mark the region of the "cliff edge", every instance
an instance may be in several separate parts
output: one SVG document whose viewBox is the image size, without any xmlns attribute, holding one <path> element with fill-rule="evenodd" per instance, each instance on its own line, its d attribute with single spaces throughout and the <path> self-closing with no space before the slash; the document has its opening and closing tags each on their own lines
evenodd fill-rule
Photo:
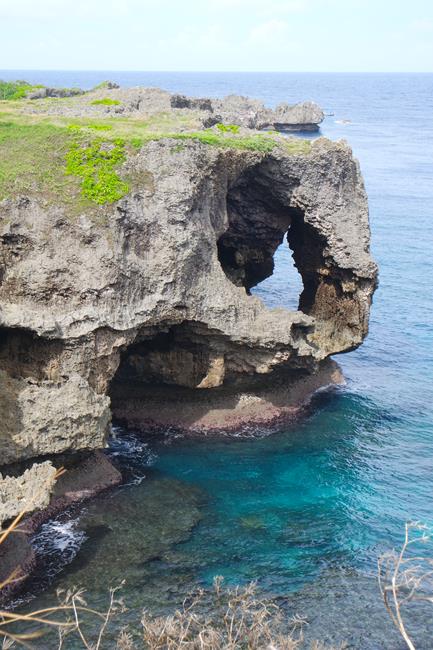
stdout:
<svg viewBox="0 0 433 650">
<path fill-rule="evenodd" d="M 266 422 L 297 409 L 307 395 L 324 383 L 338 380 L 338 372 L 328 357 L 358 347 L 367 334 L 370 305 L 378 271 L 369 251 L 370 238 L 367 199 L 358 163 L 347 144 L 319 138 L 313 142 L 255 131 L 241 124 L 218 123 L 204 128 L 201 107 L 189 106 L 156 112 L 116 110 L 124 105 L 128 91 L 105 89 L 79 96 L 3 102 L 0 141 L 0 464 L 73 450 L 88 450 L 103 447 L 110 429 L 113 410 L 117 418 L 140 427 L 176 425 L 198 432 Z M 269 309 L 249 290 L 273 273 L 273 254 L 285 239 L 304 283 L 297 311 Z"/>
</svg>

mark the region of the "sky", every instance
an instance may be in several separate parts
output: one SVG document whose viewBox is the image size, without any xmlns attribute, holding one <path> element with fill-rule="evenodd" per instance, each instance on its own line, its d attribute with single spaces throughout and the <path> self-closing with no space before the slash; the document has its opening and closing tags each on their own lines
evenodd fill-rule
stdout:
<svg viewBox="0 0 433 650">
<path fill-rule="evenodd" d="M 433 72 L 433 0 L 60 0 L 0 0 L 0 69 L 187 71 L 238 71 L 411 72 Z"/>
</svg>

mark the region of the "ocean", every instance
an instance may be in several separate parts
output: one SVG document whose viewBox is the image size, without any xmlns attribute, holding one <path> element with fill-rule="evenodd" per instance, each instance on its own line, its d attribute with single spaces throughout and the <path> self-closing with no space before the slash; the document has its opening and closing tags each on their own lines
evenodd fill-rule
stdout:
<svg viewBox="0 0 433 650">
<path fill-rule="evenodd" d="M 106 78 L 127 86 L 155 86 L 190 95 L 215 97 L 235 92 L 263 99 L 268 105 L 314 99 L 327 113 L 319 135 L 348 141 L 360 162 L 369 198 L 373 254 L 380 268 L 380 285 L 374 297 L 368 338 L 358 350 L 338 357 L 348 383 L 343 388 L 318 394 L 302 421 L 273 434 L 253 439 L 188 440 L 168 435 L 160 441 L 144 441 L 131 432 L 121 432 L 110 451 L 121 463 L 129 479 L 127 485 L 88 504 L 82 513 L 71 513 L 44 527 L 35 542 L 45 555 L 49 569 L 31 585 L 41 603 L 49 602 L 58 587 L 81 586 L 89 591 L 89 602 L 101 607 L 110 585 L 125 578 L 124 595 L 132 622 L 144 606 L 155 612 L 169 612 L 196 583 L 209 586 L 218 574 L 230 585 L 256 580 L 260 594 L 276 598 L 288 613 L 307 617 L 306 636 L 336 643 L 343 641 L 360 650 L 404 648 L 388 619 L 377 586 L 377 557 L 403 541 L 405 521 L 419 520 L 433 526 L 433 74 L 171 73 L 0 71 L 0 78 L 23 78 L 36 83 L 89 88 Z M 277 250 L 275 274 L 255 290 L 268 305 L 294 306 L 300 289 L 287 248 Z M 407 611 L 408 626 L 420 648 L 432 648 L 432 615 L 421 605 Z M 433 558 L 433 542 L 424 548 Z"/>
</svg>

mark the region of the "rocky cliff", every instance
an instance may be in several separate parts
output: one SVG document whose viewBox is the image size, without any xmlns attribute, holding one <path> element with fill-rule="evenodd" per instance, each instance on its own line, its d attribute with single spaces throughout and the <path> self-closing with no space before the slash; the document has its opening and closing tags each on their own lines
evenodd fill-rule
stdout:
<svg viewBox="0 0 433 650">
<path fill-rule="evenodd" d="M 67 451 L 104 447 L 113 414 L 136 425 L 180 424 L 191 429 L 215 428 L 268 419 L 296 408 L 308 392 L 335 378 L 336 369 L 328 361 L 330 355 L 355 349 L 367 334 L 370 303 L 376 283 L 376 267 L 371 258 L 367 200 L 359 167 L 346 143 L 319 139 L 313 143 L 234 129 L 187 130 L 184 119 L 170 132 L 152 132 L 136 118 L 128 122 L 109 114 L 95 122 L 81 120 L 83 97 L 40 101 L 36 115 L 30 101 L 9 108 L 11 117 L 3 130 L 21 128 L 22 150 L 27 170 L 0 188 L 0 464 Z M 273 252 L 286 239 L 303 282 L 298 311 L 268 308 L 249 291 L 273 272 Z M 47 116 L 61 115 L 47 135 Z M 28 145 L 37 130 L 33 151 Z"/>
</svg>

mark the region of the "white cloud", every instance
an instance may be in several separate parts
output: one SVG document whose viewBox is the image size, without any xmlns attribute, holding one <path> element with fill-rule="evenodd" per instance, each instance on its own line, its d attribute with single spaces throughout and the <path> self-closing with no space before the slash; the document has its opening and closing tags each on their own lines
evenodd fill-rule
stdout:
<svg viewBox="0 0 433 650">
<path fill-rule="evenodd" d="M 288 23 L 282 20 L 272 19 L 256 26 L 251 29 L 249 35 L 249 40 L 252 44 L 266 46 L 277 45 L 286 40 L 288 33 Z"/>
<path fill-rule="evenodd" d="M 109 18 L 118 18 L 129 15 L 133 12 L 156 4 L 157 0 L 38 0 L 0 0 L 0 19 L 25 19 L 32 20 L 36 19 L 53 20 L 81 17 L 86 18 L 98 18 L 102 20 Z"/>
<path fill-rule="evenodd" d="M 414 31 L 419 33 L 430 34 L 433 30 L 433 20 L 427 19 L 416 19 L 409 24 L 410 28 Z"/>
<path fill-rule="evenodd" d="M 250 14 L 254 12 L 261 14 L 278 14 L 303 12 L 310 7 L 312 0 L 225 0 L 208 0 L 210 5 L 220 9 L 246 10 Z"/>
</svg>

